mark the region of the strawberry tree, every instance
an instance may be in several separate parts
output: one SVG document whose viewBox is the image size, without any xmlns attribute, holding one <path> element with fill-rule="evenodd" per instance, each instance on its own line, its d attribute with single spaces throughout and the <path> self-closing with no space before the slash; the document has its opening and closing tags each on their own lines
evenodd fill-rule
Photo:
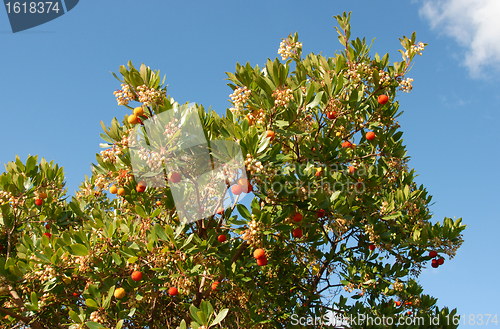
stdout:
<svg viewBox="0 0 500 329">
<path fill-rule="evenodd" d="M 128 113 L 120 120 L 114 118 L 109 126 L 102 123 L 103 151 L 96 155 L 96 163 L 71 201 L 65 192 L 63 168 L 31 156 L 24 163 L 17 157 L 0 177 L 1 226 L 0 249 L 0 308 L 2 327 L 61 328 L 302 328 L 321 319 L 326 325 L 329 312 L 349 321 L 348 327 L 457 328 L 456 310 L 436 306 L 437 299 L 424 293 L 417 279 L 424 267 L 447 266 L 444 257 L 452 258 L 463 241 L 461 219 L 433 223 L 429 207 L 431 198 L 426 189 L 415 182 L 415 170 L 408 168 L 408 157 L 397 118 L 401 113 L 396 93 L 412 91 L 412 79 L 407 76 L 414 58 L 421 54 L 426 44 L 416 42 L 416 35 L 401 38 L 403 61 L 389 64 L 389 55 L 372 57 L 365 39 L 350 40 L 350 13 L 336 16 L 341 50 L 332 57 L 310 54 L 304 57 L 297 33 L 284 38 L 278 51 L 281 59 L 268 60 L 264 67 L 237 64 L 235 73 L 228 73 L 231 106 L 223 116 L 194 104 L 210 157 L 200 157 L 197 149 L 190 149 L 194 156 L 176 171 L 166 164 L 167 155 L 175 154 L 176 146 L 168 143 L 139 156 L 153 173 L 139 176 L 133 167 L 133 149 L 140 131 L 147 146 L 154 143 L 147 125 L 166 113 L 174 119 L 164 127 L 167 143 L 181 135 L 175 128 L 187 120 L 181 105 L 169 96 L 159 73 L 142 64 L 138 71 L 131 63 L 120 68 L 121 87 L 113 94 Z M 208 205 L 214 209 L 209 216 L 190 221 L 182 220 L 174 191 L 181 183 L 192 182 L 184 191 L 204 189 L 192 178 L 199 161 L 214 164 L 221 155 L 214 151 L 216 140 L 236 144 L 243 155 L 243 172 L 225 179 L 227 200 Z M 239 198 L 244 195 L 253 196 L 246 206 Z M 371 317 L 374 324 L 360 321 Z"/>
</svg>

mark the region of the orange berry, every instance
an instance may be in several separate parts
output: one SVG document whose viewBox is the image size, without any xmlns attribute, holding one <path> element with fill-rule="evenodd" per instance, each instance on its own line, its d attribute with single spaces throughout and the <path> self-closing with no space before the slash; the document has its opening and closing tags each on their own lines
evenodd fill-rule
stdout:
<svg viewBox="0 0 500 329">
<path fill-rule="evenodd" d="M 129 123 L 129 124 L 134 125 L 138 123 L 138 119 L 136 115 L 133 114 L 127 117 L 129 118 L 127 119 Z"/>
<path fill-rule="evenodd" d="M 328 119 L 332 120 L 336 117 L 337 113 L 335 111 L 331 111 L 327 113 L 327 115 Z"/>
<path fill-rule="evenodd" d="M 270 141 L 273 141 L 275 137 L 275 135 L 274 131 L 269 130 L 267 131 L 266 132 L 266 137 L 270 138 Z"/>
<path fill-rule="evenodd" d="M 136 281 L 140 281 L 142 278 L 142 273 L 139 271 L 134 271 L 131 275 L 132 280 Z"/>
<path fill-rule="evenodd" d="M 218 208 L 216 213 L 219 215 L 222 215 L 224 213 L 224 209 L 221 207 Z"/>
<path fill-rule="evenodd" d="M 265 257 L 265 253 L 264 249 L 258 248 L 260 249 L 256 249 L 253 254 L 254 258 L 258 259 L 263 258 Z"/>
<path fill-rule="evenodd" d="M 135 107 L 133 111 L 135 116 L 142 116 L 144 113 L 144 109 L 141 107 Z"/>
<path fill-rule="evenodd" d="M 265 266 L 267 263 L 267 258 L 265 257 L 261 257 L 263 258 L 258 258 L 257 261 L 257 265 L 261 266 Z"/>
<path fill-rule="evenodd" d="M 136 187 L 136 191 L 140 193 L 144 192 L 146 189 L 147 185 L 146 181 L 142 180 L 141 180 Z"/>
<path fill-rule="evenodd" d="M 116 186 L 114 185 L 109 188 L 109 192 L 112 194 L 116 194 L 118 190 Z"/>
<path fill-rule="evenodd" d="M 158 200 L 157 202 L 156 200 L 156 205 L 159 206 L 163 205 L 162 204 L 162 202 Z"/>
<path fill-rule="evenodd" d="M 39 195 L 39 198 L 42 199 L 46 199 L 47 198 L 47 194 L 45 192 L 41 192 Z"/>
<path fill-rule="evenodd" d="M 350 166 L 349 169 L 349 173 L 351 174 L 355 172 L 355 167 L 354 166 Z"/>
<path fill-rule="evenodd" d="M 125 189 L 123 188 L 119 188 L 117 191 L 117 195 L 122 196 L 126 195 L 125 194 Z"/>
<path fill-rule="evenodd" d="M 375 139 L 375 133 L 372 131 L 368 132 L 367 132 L 365 136 L 367 140 L 371 141 Z"/>
<path fill-rule="evenodd" d="M 231 187 L 231 192 L 235 195 L 239 195 L 243 192 L 242 188 L 238 185 L 236 184 Z"/>
<path fill-rule="evenodd" d="M 218 236 L 218 240 L 221 244 L 222 243 L 226 241 L 226 236 L 223 234 L 222 234 Z"/>
<path fill-rule="evenodd" d="M 170 287 L 168 291 L 168 293 L 172 296 L 176 296 L 178 293 L 178 289 L 175 287 Z"/>
<path fill-rule="evenodd" d="M 243 192 L 248 193 L 252 192 L 253 188 L 249 181 L 245 178 L 240 178 L 237 182 L 238 186 L 240 186 Z"/>
<path fill-rule="evenodd" d="M 345 141 L 342 143 L 342 147 L 344 148 L 348 148 L 351 147 L 351 143 L 347 141 Z"/>
<path fill-rule="evenodd" d="M 378 103 L 382 105 L 385 105 L 388 101 L 388 96 L 386 95 L 380 95 L 378 98 Z"/>
<path fill-rule="evenodd" d="M 211 289 L 215 291 L 216 290 L 219 283 L 219 281 L 214 281 L 216 282 L 213 282 L 211 287 L 213 288 Z"/>
</svg>

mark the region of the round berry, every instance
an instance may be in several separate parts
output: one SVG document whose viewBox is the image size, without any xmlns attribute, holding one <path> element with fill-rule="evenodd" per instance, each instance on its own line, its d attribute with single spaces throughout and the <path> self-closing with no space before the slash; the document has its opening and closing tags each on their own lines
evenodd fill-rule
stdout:
<svg viewBox="0 0 500 329">
<path fill-rule="evenodd" d="M 382 105 L 385 105 L 388 101 L 388 96 L 386 95 L 380 95 L 378 98 L 378 103 Z"/>
<path fill-rule="evenodd" d="M 365 136 L 367 140 L 371 141 L 375 139 L 375 133 L 372 131 L 368 132 L 367 132 Z"/>
<path fill-rule="evenodd" d="M 168 291 L 168 293 L 172 296 L 176 296 L 178 293 L 178 289 L 175 287 L 170 287 Z"/>
</svg>

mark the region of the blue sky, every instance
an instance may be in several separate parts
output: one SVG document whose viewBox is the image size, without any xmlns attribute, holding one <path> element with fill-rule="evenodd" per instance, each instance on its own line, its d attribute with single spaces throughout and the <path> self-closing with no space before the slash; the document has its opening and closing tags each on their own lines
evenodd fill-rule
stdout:
<svg viewBox="0 0 500 329">
<path fill-rule="evenodd" d="M 110 73 L 131 60 L 137 68 L 143 63 L 167 75 L 168 93 L 180 102 L 195 102 L 225 113 L 231 90 L 226 84 L 224 71 L 234 72 L 236 62 L 263 65 L 267 58 L 276 58 L 280 41 L 291 32 L 298 31 L 304 54 L 312 52 L 330 56 L 340 48 L 334 28 L 336 21 L 332 16 L 352 10 L 352 36 L 375 40 L 371 54 L 390 52 L 390 62 L 401 60 L 399 38 L 417 31 L 417 40 L 429 44 L 408 76 L 414 79 L 413 90 L 408 94 L 399 93 L 400 108 L 405 111 L 400 120 L 412 166 L 419 172 L 418 183 L 423 183 L 434 197 L 434 221 L 441 221 L 445 217 L 462 217 L 468 226 L 464 236 L 465 242 L 455 258 L 437 269 L 425 269 L 420 277 L 426 292 L 439 298 L 439 305 L 455 307 L 468 318 L 470 314 L 500 313 L 498 273 L 500 269 L 497 242 L 500 225 L 498 184 L 500 176 L 496 166 L 500 159 L 498 137 L 499 110 L 500 24 L 500 0 L 385 1 L 162 1 L 114 0 L 110 1 L 82 1 L 70 12 L 50 22 L 23 32 L 12 34 L 6 11 L 0 8 L 0 107 L 4 124 L 1 130 L 0 163 L 14 160 L 17 153 L 24 161 L 29 154 L 37 154 L 64 167 L 70 194 L 77 188 L 99 151 L 101 120 L 108 125 L 115 116 L 121 120 L 128 110 L 117 105 L 113 92 L 120 84 Z"/>
</svg>

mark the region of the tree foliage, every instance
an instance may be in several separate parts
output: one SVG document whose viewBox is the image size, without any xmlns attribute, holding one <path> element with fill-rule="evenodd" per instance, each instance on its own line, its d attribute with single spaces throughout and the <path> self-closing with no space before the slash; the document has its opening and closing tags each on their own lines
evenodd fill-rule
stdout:
<svg viewBox="0 0 500 329">
<path fill-rule="evenodd" d="M 415 171 L 410 168 L 397 117 L 402 114 L 395 93 L 410 90 L 412 80 L 406 77 L 415 56 L 427 45 L 417 42 L 415 36 L 401 38 L 403 61 L 390 64 L 388 55 L 370 57 L 370 46 L 362 39 L 350 40 L 350 14 L 336 16 L 341 50 L 329 58 L 311 53 L 303 58 L 298 35 L 293 33 L 280 44 L 281 59 L 268 60 L 263 67 L 237 64 L 235 73 L 228 73 L 231 104 L 224 117 L 195 104 L 206 138 L 237 142 L 245 156 L 246 174 L 254 192 L 248 207 L 236 200 L 224 210 L 192 223 L 179 221 L 169 178 L 165 187 L 148 186 L 143 192 L 132 170 L 129 146 L 133 129 L 179 105 L 167 93 L 159 72 L 142 65 L 138 71 L 131 63 L 120 67 L 121 88 L 114 93 L 119 104 L 137 112 L 103 125 L 103 151 L 96 155 L 97 163 L 74 197 L 66 196 L 63 168 L 31 155 L 24 163 L 17 157 L 0 177 L 0 199 L 1 207 L 0 308 L 2 327 L 65 328 L 300 328 L 314 317 L 324 317 L 330 310 L 343 317 L 368 316 L 395 320 L 384 327 L 396 327 L 398 319 L 422 317 L 426 324 L 398 325 L 407 328 L 456 328 L 456 310 L 438 309 L 435 298 L 424 293 L 416 278 L 433 258 L 453 257 L 463 238 L 461 219 L 431 223 L 430 196 L 425 188 L 415 183 Z M 370 324 L 350 323 L 352 328 L 370 328 Z M 143 278 L 134 282 L 131 272 L 140 271 Z M 256 248 L 264 250 L 264 257 L 254 258 Z M 438 256 L 430 257 L 429 251 L 436 251 Z"/>
</svg>

